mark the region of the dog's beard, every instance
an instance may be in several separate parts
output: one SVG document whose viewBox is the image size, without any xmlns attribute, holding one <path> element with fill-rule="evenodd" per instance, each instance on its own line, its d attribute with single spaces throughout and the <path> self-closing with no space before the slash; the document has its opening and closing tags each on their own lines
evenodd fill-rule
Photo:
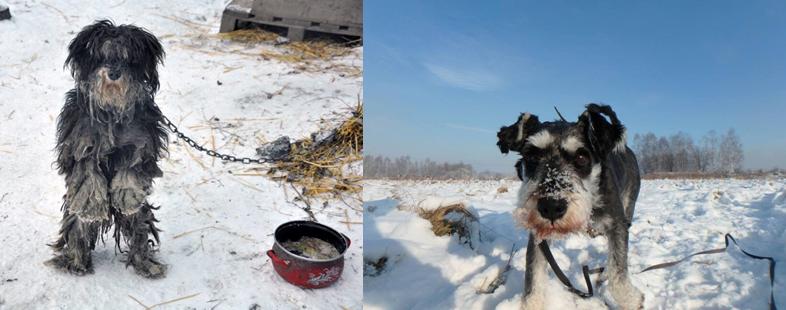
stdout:
<svg viewBox="0 0 786 310">
<path fill-rule="evenodd" d="M 123 76 L 119 79 L 113 81 L 108 78 L 106 69 L 99 69 L 86 81 L 80 84 L 80 89 L 83 93 L 88 95 L 88 101 L 90 118 L 105 123 L 110 123 L 126 122 L 133 118 L 133 105 L 144 96 L 143 88 L 135 83 L 131 82 L 127 76 Z"/>
<path fill-rule="evenodd" d="M 92 88 L 91 98 L 98 107 L 105 110 L 124 111 L 130 105 L 129 90 L 130 87 L 127 75 L 124 75 L 120 78 L 116 80 L 111 80 L 108 76 L 108 70 L 103 68 L 96 71 L 93 80 L 95 83 Z"/>
<path fill-rule="evenodd" d="M 569 234 L 586 232 L 589 227 L 593 206 L 598 204 L 599 177 L 601 168 L 599 164 L 595 164 L 588 178 L 584 179 L 574 178 L 572 190 L 562 195 L 567 202 L 567 209 L 564 216 L 554 221 L 542 217 L 537 209 L 538 199 L 541 195 L 537 194 L 538 183 L 528 180 L 520 187 L 518 208 L 514 212 L 514 217 L 519 224 L 531 232 L 535 237 L 538 243 L 543 240 L 563 238 Z M 556 193 L 549 193 L 549 196 L 554 197 Z"/>
</svg>

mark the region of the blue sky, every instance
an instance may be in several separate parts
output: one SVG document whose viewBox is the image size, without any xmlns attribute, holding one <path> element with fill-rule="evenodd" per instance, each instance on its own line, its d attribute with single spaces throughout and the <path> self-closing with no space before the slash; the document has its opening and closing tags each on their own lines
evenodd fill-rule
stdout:
<svg viewBox="0 0 786 310">
<path fill-rule="evenodd" d="M 658 135 L 670 135 L 680 130 L 689 134 L 697 141 L 710 129 L 721 132 L 734 127 L 745 146 L 745 168 L 786 167 L 786 17 L 786 2 L 698 1 L 571 1 L 370 1 L 364 1 L 365 152 L 370 155 L 409 156 L 420 159 L 471 163 L 479 170 L 511 172 L 515 156 L 498 153 L 495 134 L 501 125 L 510 125 L 521 112 L 532 112 L 545 121 L 556 118 L 552 107 L 556 105 L 568 120 L 575 120 L 587 102 L 599 102 L 611 105 L 628 128 L 631 139 L 634 133 L 652 132 Z"/>
</svg>

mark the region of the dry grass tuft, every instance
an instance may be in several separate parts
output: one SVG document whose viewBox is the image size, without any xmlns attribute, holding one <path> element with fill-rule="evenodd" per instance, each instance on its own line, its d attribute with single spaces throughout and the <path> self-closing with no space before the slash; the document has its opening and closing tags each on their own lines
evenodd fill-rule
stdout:
<svg viewBox="0 0 786 310">
<path fill-rule="evenodd" d="M 432 230 L 436 236 L 453 235 L 458 235 L 460 243 L 467 243 L 472 248 L 471 236 L 472 232 L 471 226 L 473 222 L 479 221 L 467 208 L 464 204 L 458 203 L 446 206 L 443 206 L 433 210 L 425 210 L 421 208 L 417 212 L 419 216 L 429 221 L 432 225 Z"/>
<path fill-rule="evenodd" d="M 259 55 L 266 59 L 275 59 L 283 62 L 296 63 L 301 63 L 306 62 L 306 68 L 309 61 L 316 60 L 326 61 L 338 57 L 345 56 L 351 52 L 351 48 L 343 44 L 320 40 L 314 41 L 299 41 L 279 45 L 284 49 L 283 53 L 273 50 L 262 50 Z M 220 33 L 216 36 L 220 38 L 236 42 L 251 44 L 264 43 L 277 43 L 278 34 L 258 29 L 243 29 L 225 33 Z"/>
<path fill-rule="evenodd" d="M 305 196 L 315 196 L 323 194 L 358 193 L 363 189 L 359 183 L 363 176 L 356 175 L 347 175 L 347 166 L 362 159 L 363 141 L 363 106 L 359 101 L 352 112 L 352 116 L 341 124 L 335 131 L 332 139 L 317 145 L 309 138 L 297 141 L 292 144 L 288 161 L 278 162 L 275 167 L 269 170 L 268 174 L 275 175 L 280 171 L 286 172 L 286 179 L 303 187 Z"/>
<path fill-rule="evenodd" d="M 260 56 L 267 60 L 272 59 L 283 62 L 300 64 L 299 68 L 305 71 L 313 72 L 325 69 L 316 62 L 326 61 L 349 54 L 352 49 L 339 44 L 323 41 L 302 41 L 281 45 L 284 49 L 283 53 L 276 50 L 264 50 L 260 51 Z"/>
<path fill-rule="evenodd" d="M 293 65 L 296 72 L 335 72 L 344 77 L 357 77 L 363 75 L 362 65 L 333 60 L 340 57 L 352 54 L 353 50 L 361 41 L 355 41 L 343 43 L 335 42 L 325 39 L 319 39 L 297 42 L 288 42 L 276 33 L 258 29 L 241 29 L 226 33 L 210 34 L 200 25 L 193 25 L 179 19 L 174 20 L 194 29 L 194 33 L 186 35 L 176 35 L 172 34 L 162 35 L 160 39 L 180 39 L 181 47 L 187 49 L 210 55 L 223 54 L 229 54 L 273 60 Z M 237 45 L 229 44 L 212 45 L 210 49 L 206 49 L 206 41 L 216 41 L 216 40 L 244 44 L 243 48 L 237 48 Z"/>
<path fill-rule="evenodd" d="M 300 55 L 302 59 L 307 60 L 313 59 L 326 60 L 347 55 L 351 49 L 341 44 L 324 41 L 301 41 L 299 42 L 294 42 L 287 45 L 288 48 L 294 52 Z"/>
<path fill-rule="evenodd" d="M 244 43 L 251 43 L 274 42 L 279 36 L 275 33 L 261 30 L 257 29 L 241 29 L 230 32 L 217 34 L 220 38 L 225 39 L 232 41 Z"/>
</svg>

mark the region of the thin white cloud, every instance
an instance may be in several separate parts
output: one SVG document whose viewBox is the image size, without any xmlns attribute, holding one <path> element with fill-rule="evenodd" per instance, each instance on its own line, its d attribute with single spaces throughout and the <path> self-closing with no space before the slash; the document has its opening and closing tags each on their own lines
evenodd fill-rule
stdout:
<svg viewBox="0 0 786 310">
<path fill-rule="evenodd" d="M 465 130 L 484 133 L 489 133 L 493 134 L 496 132 L 488 129 L 475 127 L 456 124 L 450 123 L 445 123 L 444 125 L 450 128 Z"/>
<path fill-rule="evenodd" d="M 384 43 L 378 42 L 373 45 L 378 51 L 376 57 L 386 60 L 390 60 L 398 64 L 403 65 L 410 65 L 409 55 L 403 53 L 398 49 L 394 47 Z"/>
<path fill-rule="evenodd" d="M 445 66 L 428 63 L 424 63 L 425 68 L 440 80 L 452 86 L 473 91 L 488 91 L 500 88 L 503 84 L 503 79 L 493 73 L 483 70 L 477 70 L 461 68 L 450 68 Z"/>
</svg>

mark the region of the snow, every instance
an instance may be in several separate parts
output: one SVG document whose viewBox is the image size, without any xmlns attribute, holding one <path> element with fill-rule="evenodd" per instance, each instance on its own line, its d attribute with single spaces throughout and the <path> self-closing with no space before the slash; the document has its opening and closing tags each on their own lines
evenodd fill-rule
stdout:
<svg viewBox="0 0 786 310">
<path fill-rule="evenodd" d="M 511 217 L 520 181 L 400 181 L 366 180 L 364 184 L 364 218 L 365 260 L 374 261 L 385 255 L 390 259 L 381 274 L 364 276 L 364 309 L 519 309 L 523 288 L 527 233 L 515 225 Z M 766 309 L 769 298 L 770 288 L 766 261 L 750 259 L 733 246 L 725 253 L 697 256 L 675 267 L 637 273 L 652 264 L 680 259 L 694 252 L 724 247 L 724 233 L 731 233 L 745 250 L 754 254 L 774 257 L 777 262 L 784 262 L 786 254 L 786 179 L 756 180 L 644 180 L 636 208 L 630 239 L 629 262 L 632 281 L 645 295 L 645 309 L 684 309 L 713 308 Z M 429 222 L 417 216 L 410 207 L 424 201 L 439 201 L 438 196 L 453 201 L 462 199 L 479 213 L 482 241 L 473 250 L 460 244 L 456 236 L 435 237 Z M 602 236 L 594 239 L 578 235 L 550 243 L 556 260 L 577 287 L 585 288 L 580 266 L 600 267 L 605 265 L 607 243 Z M 596 288 L 596 297 L 584 300 L 568 292 L 549 270 L 547 303 L 550 309 L 604 309 L 612 302 L 604 281 Z M 477 290 L 488 285 L 505 266 L 514 245 L 516 249 L 506 281 L 492 294 L 477 294 Z M 786 308 L 786 264 L 779 263 L 776 267 L 775 297 L 777 306 Z M 504 186 L 509 191 L 498 194 L 497 189 Z"/>
<path fill-rule="evenodd" d="M 141 309 L 133 297 L 148 306 L 183 297 L 195 296 L 165 305 L 174 308 L 247 309 L 256 303 L 266 309 L 361 309 L 363 236 L 361 226 L 342 223 L 362 221 L 359 197 L 311 201 L 317 219 L 352 238 L 342 278 L 332 287 L 316 290 L 303 290 L 287 283 L 276 274 L 264 252 L 273 246 L 273 230 L 284 222 L 308 218 L 292 187 L 261 176 L 238 175 L 231 172 L 246 172 L 249 165 L 225 164 L 185 148 L 183 142 L 170 143 L 170 157 L 161 162 L 165 177 L 157 179 L 150 201 L 163 207 L 155 213 L 163 230 L 159 258 L 171 266 L 166 279 L 155 280 L 142 279 L 120 261 L 122 255 L 114 253 L 114 241 L 109 238 L 92 253 L 96 273 L 81 278 L 62 273 L 42 265 L 53 253 L 45 244 L 54 241 L 58 230 L 64 182 L 54 169 L 55 120 L 63 103 L 65 92 L 73 87 L 73 80 L 63 68 L 67 44 L 82 27 L 99 18 L 110 18 L 119 24 L 132 23 L 148 29 L 160 38 L 168 55 L 160 71 L 161 89 L 156 98 L 162 110 L 180 129 L 200 143 L 212 144 L 212 136 L 221 151 L 241 156 L 252 156 L 259 144 L 286 135 L 294 139 L 306 138 L 313 132 L 333 126 L 350 115 L 350 109 L 362 96 L 362 77 L 340 70 L 347 66 L 362 67 L 362 48 L 355 48 L 349 55 L 316 65 L 327 69 L 317 71 L 301 70 L 300 65 L 258 58 L 259 50 L 283 52 L 283 48 L 271 45 L 254 46 L 221 41 L 216 36 L 225 2 L 217 0 L 159 1 L 33 1 L 9 0 L 13 18 L 0 24 L 0 198 L 0 309 L 60 308 Z"/>
</svg>

